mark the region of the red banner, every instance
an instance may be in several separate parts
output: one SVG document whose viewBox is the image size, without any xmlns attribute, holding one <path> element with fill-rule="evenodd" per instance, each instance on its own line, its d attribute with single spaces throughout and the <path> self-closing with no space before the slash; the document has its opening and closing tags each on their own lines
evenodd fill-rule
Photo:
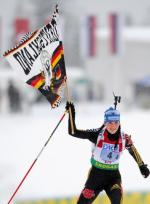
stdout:
<svg viewBox="0 0 150 204">
<path fill-rule="evenodd" d="M 82 19 L 81 24 L 81 28 L 80 32 L 81 38 L 80 44 L 81 46 L 80 50 L 82 58 L 83 57 L 94 57 L 96 54 L 97 45 L 96 47 L 97 42 L 96 44 L 96 40 L 97 36 L 96 38 L 97 21 L 96 16 L 86 16 L 86 17 Z"/>
<path fill-rule="evenodd" d="M 30 29 L 29 24 L 29 20 L 27 19 L 17 18 L 14 23 L 15 27 L 15 44 L 19 42 L 26 33 L 29 32 Z"/>
<path fill-rule="evenodd" d="M 89 24 L 89 33 L 88 31 L 89 35 L 89 56 L 93 57 L 94 56 L 96 55 L 96 16 L 89 16 L 88 20 Z"/>
<path fill-rule="evenodd" d="M 112 13 L 112 15 L 111 13 L 109 17 L 110 33 L 110 50 L 111 54 L 120 54 L 120 53 L 122 46 L 122 20 L 121 16 L 117 15 L 119 14 Z"/>
</svg>

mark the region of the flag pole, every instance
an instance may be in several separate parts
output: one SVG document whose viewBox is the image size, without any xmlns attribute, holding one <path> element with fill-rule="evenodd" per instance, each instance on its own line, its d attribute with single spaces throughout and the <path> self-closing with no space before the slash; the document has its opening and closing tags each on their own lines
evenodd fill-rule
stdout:
<svg viewBox="0 0 150 204">
<path fill-rule="evenodd" d="M 71 131 L 73 135 L 74 133 L 74 126 L 72 114 L 71 108 L 69 106 L 69 111 L 71 126 Z M 65 81 L 66 85 L 65 89 L 66 87 L 65 91 L 66 89 L 66 95 L 67 101 L 71 102 L 71 97 L 68 86 L 67 81 L 66 82 Z"/>
<path fill-rule="evenodd" d="M 35 164 L 45 148 L 49 142 L 51 138 L 62 121 L 65 116 L 67 112 L 66 110 L 60 119 L 56 126 L 47 140 L 42 148 L 33 162 L 26 173 L 23 178 L 19 184 L 10 198 L 7 204 L 10 204 L 13 199 L 21 186 L 25 180 L 31 170 Z"/>
</svg>

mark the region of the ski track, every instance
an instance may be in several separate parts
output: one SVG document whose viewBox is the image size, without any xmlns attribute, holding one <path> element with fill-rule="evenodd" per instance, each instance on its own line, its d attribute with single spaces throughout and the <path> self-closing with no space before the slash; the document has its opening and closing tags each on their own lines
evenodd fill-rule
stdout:
<svg viewBox="0 0 150 204">
<path fill-rule="evenodd" d="M 16 194 L 15 199 L 34 198 L 45 198 L 67 196 L 78 195 L 84 186 L 90 166 L 91 144 L 89 141 L 74 138 L 68 135 L 67 130 L 68 129 L 67 125 L 68 117 L 66 116 L 58 128 L 38 159 L 35 165 Z M 0 116 L 1 131 L 0 135 L 1 139 L 0 148 L 0 167 L 0 176 L 1 180 L 0 185 L 0 200 L 8 200 L 39 153 L 63 114 L 65 105 L 61 104 L 56 110 L 50 110 L 48 104 L 45 105 L 37 106 L 31 109 L 30 113 L 18 114 L 4 114 Z M 122 129 L 129 134 L 131 134 L 135 145 L 145 162 L 150 165 L 149 149 L 150 143 L 149 125 L 150 117 L 150 111 L 143 111 L 139 109 L 128 109 L 121 107 L 121 119 Z M 120 169 L 122 176 L 124 191 L 150 191 L 150 178 L 144 179 L 141 175 L 137 165 L 126 149 L 121 158 L 120 165 Z M 103 123 L 103 112 L 108 106 L 103 104 L 95 103 L 83 103 L 81 104 L 76 104 L 76 123 L 78 128 L 82 129 L 97 128 Z"/>
</svg>

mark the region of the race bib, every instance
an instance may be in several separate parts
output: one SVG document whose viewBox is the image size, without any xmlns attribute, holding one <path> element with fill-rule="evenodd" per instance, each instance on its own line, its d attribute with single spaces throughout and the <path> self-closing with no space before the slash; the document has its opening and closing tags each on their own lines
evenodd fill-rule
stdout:
<svg viewBox="0 0 150 204">
<path fill-rule="evenodd" d="M 119 154 L 119 149 L 118 144 L 115 148 L 115 144 L 113 144 L 103 143 L 102 149 L 100 155 L 101 160 L 102 160 L 106 163 L 110 163 L 114 162 L 118 160 L 120 155 Z"/>
</svg>

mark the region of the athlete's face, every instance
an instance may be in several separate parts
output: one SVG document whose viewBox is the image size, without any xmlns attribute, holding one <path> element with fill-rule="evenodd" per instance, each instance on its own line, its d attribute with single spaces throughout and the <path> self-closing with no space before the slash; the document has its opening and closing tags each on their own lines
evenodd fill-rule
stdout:
<svg viewBox="0 0 150 204">
<path fill-rule="evenodd" d="M 108 122 L 105 124 L 106 128 L 107 129 L 109 133 L 114 134 L 116 133 L 119 127 L 120 123 L 119 121 L 111 121 L 113 122 Z"/>
</svg>

